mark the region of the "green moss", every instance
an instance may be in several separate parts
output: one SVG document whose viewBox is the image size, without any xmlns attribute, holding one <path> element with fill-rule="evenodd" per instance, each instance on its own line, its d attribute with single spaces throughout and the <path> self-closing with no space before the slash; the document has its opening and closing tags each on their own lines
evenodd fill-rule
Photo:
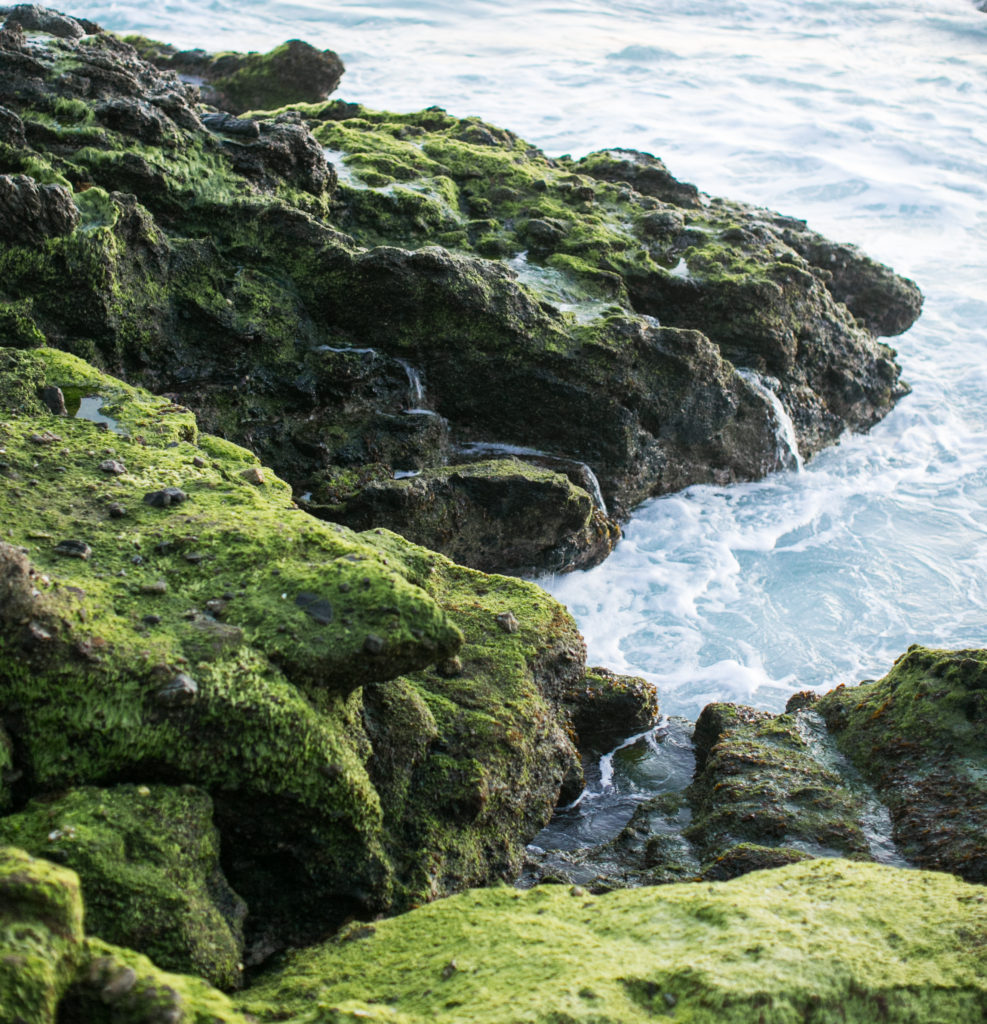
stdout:
<svg viewBox="0 0 987 1024">
<path fill-rule="evenodd" d="M 264 1020 L 327 1022 L 367 1017 L 372 1020 L 497 1022 L 512 1019 L 630 1024 L 664 1018 L 721 1024 L 750 1021 L 752 1010 L 767 1024 L 806 1019 L 851 1022 L 979 1019 L 986 1008 L 984 892 L 940 875 L 828 860 L 754 873 L 728 883 L 668 886 L 589 897 L 580 889 L 546 885 L 525 893 L 504 889 L 465 893 L 404 916 L 343 934 L 333 943 L 294 955 L 284 967 L 240 998 L 242 1008 Z"/>
<path fill-rule="evenodd" d="M 72 872 L 43 860 L 34 860 L 21 850 L 0 846 L 0 1020 L 29 1024 L 53 1024 L 59 1000 L 73 978 L 81 958 L 82 924 L 82 905 L 77 878 Z"/>
<path fill-rule="evenodd" d="M 485 576 L 423 549 L 410 547 L 395 534 L 374 530 L 374 544 L 447 610 L 465 638 L 455 667 L 410 675 L 364 695 L 371 708 L 393 703 L 409 688 L 417 697 L 405 711 L 426 724 L 420 729 L 404 730 L 401 717 L 379 716 L 371 734 L 376 752 L 370 771 L 379 779 L 391 855 L 403 868 L 403 907 L 494 877 L 514 878 L 520 867 L 523 845 L 551 816 L 563 779 L 575 763 L 575 755 L 555 702 L 582 668 L 583 644 L 569 614 L 535 585 L 500 576 Z M 518 623 L 511 633 L 497 619 L 509 610 Z M 409 847 L 429 850 L 426 861 L 408 858 Z M 401 780 L 396 787 L 383 782 L 395 776 Z M 433 733 L 442 741 L 427 743 Z"/>
<path fill-rule="evenodd" d="M 57 1020 L 74 1024 L 146 1024 L 159 1021 L 176 1021 L 182 1024 L 247 1024 L 246 1019 L 234 1007 L 228 998 L 198 978 L 165 972 L 146 957 L 129 950 L 113 946 L 98 939 L 88 938 L 83 949 L 83 963 L 72 986 L 60 1001 Z"/>
<path fill-rule="evenodd" d="M 198 974 L 220 988 L 239 987 L 244 905 L 228 886 L 219 868 L 219 837 L 212 823 L 212 803 L 204 793 L 193 789 L 126 785 L 104 790 L 89 788 L 75 789 L 59 799 L 34 800 L 22 811 L 0 820 L 0 841 L 69 867 L 81 877 L 88 932 L 110 942 L 140 950 L 165 969 Z"/>
<path fill-rule="evenodd" d="M 45 350 L 28 353 L 5 350 L 2 379 L 9 382 L 0 436 L 7 468 L 0 501 L 7 542 L 22 546 L 31 562 L 9 547 L 5 554 L 19 579 L 10 608 L 21 602 L 41 633 L 22 636 L 22 615 L 7 619 L 0 633 L 3 708 L 18 706 L 17 763 L 33 787 L 44 790 L 131 775 L 192 781 L 227 801 L 282 801 L 281 826 L 319 847 L 310 868 L 327 887 L 353 885 L 362 864 L 364 889 L 386 902 L 389 883 L 382 859 L 380 809 L 345 695 L 356 687 L 449 656 L 461 641 L 447 614 L 387 557 L 343 528 L 319 523 L 290 506 L 290 489 L 270 473 L 242 478 L 239 467 L 255 461 L 244 453 L 236 463 L 205 458 L 222 453 L 221 441 L 197 450 L 195 422 L 187 411 L 100 374 L 66 353 Z M 41 383 L 60 386 L 67 394 L 98 394 L 125 434 L 101 433 L 92 422 L 48 416 L 35 396 Z M 192 675 L 199 688 L 193 702 L 172 710 L 160 704 L 157 694 L 180 670 Z M 178 508 L 154 508 L 143 501 L 144 495 L 169 486 L 182 488 L 190 499 Z M 63 539 L 85 540 L 93 552 L 87 561 L 61 557 L 55 547 Z M 121 475 L 100 471 L 100 462 L 112 458 L 124 464 Z M 108 514 L 113 502 L 125 512 L 121 519 Z"/>
</svg>

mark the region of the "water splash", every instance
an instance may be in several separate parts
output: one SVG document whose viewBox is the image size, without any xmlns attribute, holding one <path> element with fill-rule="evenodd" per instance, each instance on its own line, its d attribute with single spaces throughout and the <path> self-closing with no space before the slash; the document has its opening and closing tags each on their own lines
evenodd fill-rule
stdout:
<svg viewBox="0 0 987 1024">
<path fill-rule="evenodd" d="M 411 404 L 406 411 L 414 412 L 432 411 L 424 409 L 425 392 L 419 371 L 405 360 L 396 359 L 405 371 L 409 384 Z"/>
<path fill-rule="evenodd" d="M 772 411 L 775 422 L 775 433 L 779 463 L 800 473 L 804 471 L 804 461 L 800 453 L 794 423 L 771 384 L 779 384 L 774 378 L 765 377 L 752 369 L 740 367 L 736 369 L 737 374 L 749 384 L 768 404 Z"/>
<path fill-rule="evenodd" d="M 579 323 L 589 323 L 605 314 L 614 304 L 611 300 L 587 298 L 575 282 L 562 271 L 529 262 L 526 250 L 509 259 L 506 264 L 517 274 L 519 282 L 526 286 L 538 296 L 557 308 L 561 312 L 569 314 Z"/>
<path fill-rule="evenodd" d="M 509 444 L 486 442 L 468 442 L 459 446 L 459 452 L 469 455 L 490 455 L 494 456 L 507 455 L 536 458 L 559 467 L 566 466 L 576 467 L 582 479 L 580 484 L 590 495 L 596 507 L 606 515 L 609 514 L 605 503 L 597 476 L 588 464 L 562 456 L 558 456 L 533 448 Z"/>
</svg>

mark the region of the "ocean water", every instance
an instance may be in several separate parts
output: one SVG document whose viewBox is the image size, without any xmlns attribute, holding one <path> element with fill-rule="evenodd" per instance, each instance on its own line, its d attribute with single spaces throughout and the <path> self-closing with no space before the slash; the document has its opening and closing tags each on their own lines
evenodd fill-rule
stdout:
<svg viewBox="0 0 987 1024">
<path fill-rule="evenodd" d="M 640 148 L 660 155 L 676 175 L 711 193 L 750 201 L 799 217 L 834 238 L 852 242 L 919 282 L 927 298 L 922 319 L 895 342 L 912 394 L 868 436 L 849 436 L 805 465 L 751 485 L 694 488 L 641 506 L 613 557 L 593 571 L 540 581 L 572 609 L 586 638 L 591 661 L 656 682 L 664 712 L 692 717 L 711 699 L 731 699 L 779 709 L 791 692 L 877 677 L 913 641 L 948 647 L 987 644 L 987 121 L 987 19 L 970 0 L 665 0 L 660 5 L 636 0 L 443 0 L 350 3 L 168 0 L 159 4 L 80 0 L 70 8 L 116 30 L 140 31 L 180 45 L 261 50 L 292 36 L 338 50 L 349 68 L 337 95 L 386 109 L 411 110 L 434 104 L 509 127 L 554 155 L 614 146 Z"/>
</svg>

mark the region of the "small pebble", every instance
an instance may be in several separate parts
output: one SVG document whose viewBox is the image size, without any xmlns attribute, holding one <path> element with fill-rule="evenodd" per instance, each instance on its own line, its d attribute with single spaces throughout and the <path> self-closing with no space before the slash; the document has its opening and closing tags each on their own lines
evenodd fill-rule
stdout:
<svg viewBox="0 0 987 1024">
<path fill-rule="evenodd" d="M 519 629 L 519 623 L 512 611 L 506 611 L 496 615 L 496 621 L 502 630 L 510 634 L 517 633 Z"/>
<path fill-rule="evenodd" d="M 127 512 L 123 505 L 118 502 L 111 502 L 107 509 L 108 513 L 111 518 L 121 518 L 126 516 Z"/>
<path fill-rule="evenodd" d="M 365 639 L 363 646 L 363 651 L 368 654 L 376 656 L 381 654 L 384 649 L 384 641 L 380 636 L 373 634 L 368 634 Z"/>
<path fill-rule="evenodd" d="M 186 562 L 196 565 L 201 563 L 206 558 L 204 554 L 196 552 L 190 552 L 183 556 Z"/>
<path fill-rule="evenodd" d="M 126 468 L 120 461 L 111 459 L 106 459 L 99 464 L 99 469 L 106 473 L 114 475 L 121 475 L 126 473 Z"/>
<path fill-rule="evenodd" d="M 149 595 L 162 595 L 168 592 L 168 586 L 166 582 L 162 580 L 158 580 L 150 583 L 142 584 L 140 588 L 141 593 Z"/>
<path fill-rule="evenodd" d="M 261 485 L 265 483 L 265 475 L 260 467 L 254 466 L 244 470 L 239 474 L 242 479 L 249 483 L 257 485 Z"/>
<path fill-rule="evenodd" d="M 295 599 L 296 605 L 304 610 L 314 620 L 321 625 L 329 625 L 333 620 L 334 615 L 332 604 L 326 599 L 316 594 L 308 592 L 300 592 Z"/>
<path fill-rule="evenodd" d="M 143 616 L 142 621 L 145 624 L 151 626 L 160 624 L 162 620 L 160 616 L 155 614 L 150 614 Z"/>
<path fill-rule="evenodd" d="M 67 539 L 59 542 L 54 549 L 56 553 L 68 557 L 73 557 L 85 560 L 89 560 L 92 552 L 90 546 L 82 541 L 74 539 Z"/>
<path fill-rule="evenodd" d="M 45 431 L 41 433 L 32 433 L 28 439 L 33 443 L 46 446 L 56 442 L 61 442 L 63 438 L 49 431 Z"/>
<path fill-rule="evenodd" d="M 133 555 L 130 562 L 134 565 L 139 566 L 143 564 L 143 560 L 142 556 L 138 555 Z"/>
<path fill-rule="evenodd" d="M 42 400 L 51 413 L 55 415 L 62 416 L 67 415 L 67 411 L 63 393 L 60 388 L 53 386 L 48 386 L 43 389 L 41 394 Z"/>
<path fill-rule="evenodd" d="M 193 465 L 198 468 L 202 468 L 206 467 L 207 463 L 205 459 L 200 456 L 195 456 L 192 461 Z"/>
<path fill-rule="evenodd" d="M 158 704 L 169 707 L 179 707 L 187 705 L 194 701 L 199 690 L 196 683 L 187 673 L 179 673 L 168 683 L 156 692 L 155 697 Z"/>
<path fill-rule="evenodd" d="M 146 493 L 143 499 L 144 503 L 153 507 L 168 507 L 172 505 L 177 505 L 187 500 L 188 495 L 178 487 L 167 487 L 156 491 Z"/>
<path fill-rule="evenodd" d="M 137 979 L 136 970 L 127 966 L 118 972 L 102 987 L 101 998 L 104 1003 L 112 1003 L 129 993 L 136 983 Z"/>
</svg>

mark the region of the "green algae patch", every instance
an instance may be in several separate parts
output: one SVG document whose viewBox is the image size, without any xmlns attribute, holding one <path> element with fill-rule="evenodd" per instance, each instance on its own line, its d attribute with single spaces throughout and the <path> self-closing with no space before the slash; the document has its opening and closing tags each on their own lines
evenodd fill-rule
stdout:
<svg viewBox="0 0 987 1024">
<path fill-rule="evenodd" d="M 31 858 L 25 851 L 0 846 L 0 1020 L 22 1021 L 26 1024 L 53 1024 L 58 1000 L 74 977 L 81 954 L 83 909 L 78 880 L 72 872 L 47 861 Z"/>
<path fill-rule="evenodd" d="M 231 1024 L 247 1024 L 247 1019 L 235 1008 L 227 997 L 198 977 L 166 972 L 146 957 L 127 949 L 114 946 L 99 939 L 88 938 L 83 945 L 82 961 L 74 982 L 61 999 L 57 1016 L 38 1024 L 96 1024 Z"/>
<path fill-rule="evenodd" d="M 394 533 L 373 531 L 378 549 L 399 562 L 410 577 L 448 611 L 465 639 L 457 657 L 423 672 L 365 691 L 366 717 L 376 753 L 368 766 L 381 794 L 390 853 L 399 868 L 405 907 L 488 879 L 517 877 L 525 844 L 551 816 L 561 789 L 578 765 L 560 705 L 562 696 L 583 673 L 584 645 L 570 614 L 535 585 L 497 575 L 486 576 L 424 549 L 411 547 Z M 417 847 L 430 851 L 427 858 L 407 857 Z M 386 708 L 399 704 L 401 714 L 383 714 Z"/>
<path fill-rule="evenodd" d="M 293 955 L 285 965 L 238 1000 L 243 1009 L 264 1021 L 329 1022 L 367 1014 L 377 1020 L 503 1022 L 592 1021 L 603 1024 L 669 1019 L 719 1024 L 757 1020 L 770 1024 L 800 1020 L 854 1022 L 977 1021 L 986 1009 L 987 892 L 943 875 L 824 859 L 753 874 L 726 883 L 666 886 L 588 897 L 582 889 L 546 885 L 525 893 L 506 889 L 469 892 L 375 925 L 343 931 L 333 943 Z"/>
<path fill-rule="evenodd" d="M 841 749 L 876 790 L 891 812 L 894 836 L 905 855 L 922 866 L 952 871 L 973 882 L 987 882 L 987 684 L 987 653 L 983 650 L 940 651 L 913 645 L 883 679 L 853 687 L 841 686 L 822 698 L 817 706 Z"/>
<path fill-rule="evenodd" d="M 103 790 L 88 787 L 72 790 L 62 798 L 31 801 L 24 810 L 0 820 L 0 840 L 74 870 L 81 878 L 88 933 L 118 945 L 142 950 L 164 969 L 198 974 L 220 988 L 237 988 L 241 982 L 242 920 L 247 908 L 227 884 L 219 866 L 219 836 L 212 822 L 212 802 L 206 794 L 193 788 L 126 785 Z"/>
<path fill-rule="evenodd" d="M 10 719 L 19 796 L 121 779 L 194 783 L 212 794 L 225 832 L 259 853 L 269 844 L 306 863 L 308 885 L 383 907 L 390 901 L 390 870 L 383 852 L 380 802 L 366 771 L 367 743 L 350 695 L 361 686 L 454 655 L 462 636 L 436 602 L 365 542 L 343 528 L 314 521 L 291 504 L 287 486 L 245 453 L 239 461 L 215 459 L 223 445 L 197 448 L 195 422 L 185 409 L 127 387 L 62 352 L 3 350 L 1 521 L 5 524 L 0 572 L 0 669 L 3 717 Z M 82 418 L 51 415 L 38 395 L 57 387 L 69 405 L 73 396 L 98 394 L 123 434 Z M 271 814 L 280 822 L 275 835 L 265 823 Z"/>
<path fill-rule="evenodd" d="M 166 973 L 144 956 L 83 935 L 83 902 L 78 878 L 73 871 L 12 847 L 0 847 L 0 1020 L 14 1024 L 226 1024 L 244 1024 L 244 1018 L 223 995 L 199 978 Z"/>
</svg>

